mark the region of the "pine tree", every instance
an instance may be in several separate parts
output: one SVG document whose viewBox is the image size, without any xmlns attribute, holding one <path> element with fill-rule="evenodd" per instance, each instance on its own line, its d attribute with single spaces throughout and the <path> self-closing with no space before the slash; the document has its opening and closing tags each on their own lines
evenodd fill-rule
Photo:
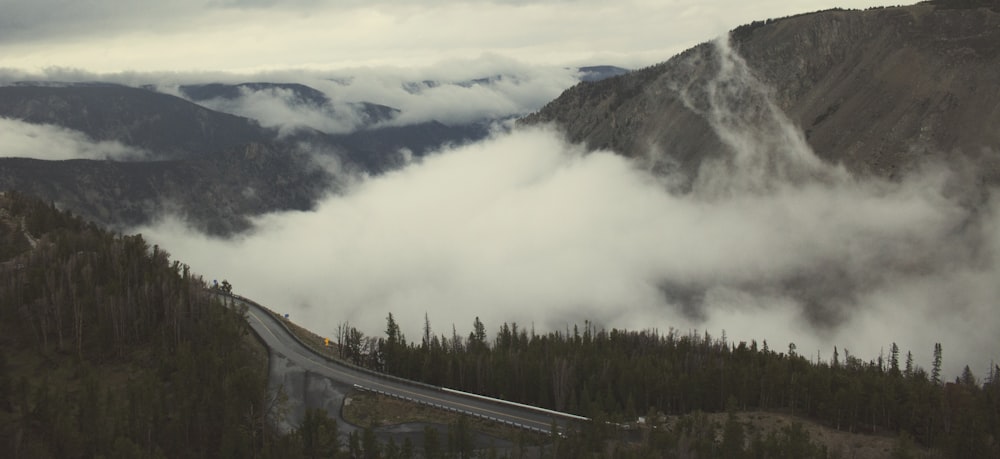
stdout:
<svg viewBox="0 0 1000 459">
<path fill-rule="evenodd" d="M 431 327 L 428 314 L 425 311 L 425 322 L 423 332 L 422 347 L 425 349 L 430 349 L 431 343 Z"/>
<path fill-rule="evenodd" d="M 385 371 L 392 373 L 398 372 L 399 361 L 401 357 L 399 354 L 405 345 L 405 339 L 402 334 L 399 326 L 390 312 L 387 317 L 386 337 L 385 344 L 381 350 L 385 365 Z"/>
<path fill-rule="evenodd" d="M 905 366 L 904 375 L 908 378 L 912 377 L 914 372 L 913 363 L 913 356 L 911 351 L 908 351 Z"/>
<path fill-rule="evenodd" d="M 964 368 L 959 380 L 960 383 L 967 386 L 979 386 L 976 378 L 967 364 Z"/>
<path fill-rule="evenodd" d="M 934 348 L 934 353 L 931 377 L 932 381 L 936 385 L 941 385 L 940 373 L 941 375 L 942 353 L 943 353 L 941 343 L 935 343 Z"/>
<path fill-rule="evenodd" d="M 890 350 L 890 371 L 895 375 L 899 375 L 899 349 L 896 343 L 892 342 Z"/>
</svg>

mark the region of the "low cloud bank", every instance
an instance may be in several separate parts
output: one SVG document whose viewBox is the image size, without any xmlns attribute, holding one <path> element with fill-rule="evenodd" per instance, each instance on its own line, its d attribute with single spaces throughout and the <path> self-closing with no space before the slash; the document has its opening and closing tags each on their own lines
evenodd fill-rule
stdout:
<svg viewBox="0 0 1000 459">
<path fill-rule="evenodd" d="M 537 331 L 560 330 L 586 320 L 609 327 L 703 330 L 735 340 L 764 340 L 780 351 L 793 341 L 801 354 L 829 359 L 835 346 L 863 359 L 874 359 L 893 342 L 913 352 L 917 363 L 929 368 L 934 342 L 943 343 L 945 371 L 956 376 L 965 364 L 982 376 L 992 360 L 1000 360 L 1000 314 L 995 313 L 1000 292 L 1000 190 L 969 187 L 976 168 L 950 168 L 928 162 L 900 181 L 854 178 L 841 167 L 818 161 L 798 129 L 771 102 L 770 93 L 724 42 L 719 42 L 709 77 L 675 82 L 675 91 L 713 126 L 727 150 L 703 162 L 685 191 L 673 190 L 672 177 L 654 176 L 641 164 L 606 151 L 587 152 L 548 129 L 524 129 L 427 157 L 405 169 L 356 183 L 342 195 L 327 197 L 314 212 L 272 214 L 257 220 L 257 232 L 233 241 L 215 240 L 188 231 L 173 218 L 140 230 L 202 273 L 230 280 L 239 292 L 284 313 L 321 334 L 332 335 L 338 324 L 349 321 L 370 334 L 380 334 L 391 311 L 411 338 L 418 336 L 426 312 L 437 332 L 449 332 L 452 324 L 466 333 L 477 315 L 491 331 L 511 320 Z"/>
<path fill-rule="evenodd" d="M 4 132 L 0 139 L 0 157 L 18 157 L 48 160 L 88 159 L 139 160 L 147 157 L 147 153 L 124 145 L 116 141 L 94 141 L 81 132 L 53 125 L 27 123 L 19 120 L 0 117 L 0 132 Z"/>
<path fill-rule="evenodd" d="M 451 125 L 507 118 L 536 111 L 579 80 L 576 69 L 550 65 L 532 65 L 494 54 L 485 54 L 477 58 L 448 60 L 417 68 L 380 67 L 343 69 L 334 71 L 290 70 L 249 73 L 201 72 L 129 72 L 102 74 L 67 68 L 53 68 L 34 73 L 0 67 L 0 85 L 32 80 L 41 84 L 104 82 L 136 87 L 152 87 L 169 94 L 182 97 L 179 86 L 189 84 L 221 83 L 234 85 L 249 82 L 298 83 L 320 91 L 330 100 L 330 105 L 303 104 L 292 90 L 278 87 L 261 90 L 242 89 L 240 97 L 233 99 L 215 99 L 197 102 L 211 109 L 255 119 L 265 126 L 278 128 L 285 133 L 306 127 L 329 133 L 340 134 L 382 125 L 397 126 L 436 121 Z M 365 102 L 387 106 L 399 110 L 391 119 L 373 122 L 361 104 Z"/>
<path fill-rule="evenodd" d="M 296 93 L 291 89 L 273 88 L 262 90 L 253 90 L 241 88 L 241 97 L 234 99 L 219 98 L 196 102 L 210 109 L 257 120 L 262 126 L 277 128 L 281 135 L 291 134 L 297 129 L 305 127 L 332 134 L 350 133 L 364 126 L 366 118 L 353 107 L 345 103 L 333 103 L 323 106 L 302 103 Z"/>
<path fill-rule="evenodd" d="M 894 341 L 928 367 L 933 343 L 942 341 L 953 374 L 966 362 L 981 372 L 995 355 L 1000 321 L 993 310 L 1000 293 L 996 260 L 1000 253 L 1000 208 L 995 197 L 973 212 L 947 194 L 947 172 L 933 170 L 900 183 L 866 182 L 786 184 L 763 192 L 725 195 L 674 194 L 628 160 L 608 152 L 585 153 L 548 130 L 528 130 L 445 152 L 400 171 L 362 182 L 343 195 L 327 198 L 315 212 L 272 214 L 259 220 L 256 233 L 230 242 L 190 233 L 174 219 L 140 231 L 209 277 L 228 278 L 237 291 L 285 313 L 319 333 L 332 334 L 339 322 L 350 321 L 369 333 L 380 333 L 387 313 L 394 313 L 410 337 L 418 337 L 425 312 L 438 332 L 467 329 L 477 315 L 492 329 L 510 320 L 540 330 L 561 329 L 588 319 L 603 325 L 636 328 L 725 330 L 731 339 L 766 339 L 775 350 L 795 341 L 801 353 L 829 357 L 835 344 L 867 360 Z"/>
</svg>

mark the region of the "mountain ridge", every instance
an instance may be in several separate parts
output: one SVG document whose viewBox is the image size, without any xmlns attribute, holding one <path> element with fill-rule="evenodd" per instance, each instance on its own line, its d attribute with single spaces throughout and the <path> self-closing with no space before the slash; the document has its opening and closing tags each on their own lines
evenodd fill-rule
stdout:
<svg viewBox="0 0 1000 459">
<path fill-rule="evenodd" d="M 246 143 L 264 141 L 273 137 L 274 133 L 260 126 L 256 121 L 211 110 L 180 98 L 145 89 L 112 84 L 37 85 L 0 86 L 0 117 L 12 118 L 35 124 L 52 124 L 83 132 L 94 141 L 117 140 L 127 145 L 148 150 L 159 159 L 195 158 Z"/>
<path fill-rule="evenodd" d="M 944 9 L 929 3 L 911 6 L 868 10 L 831 10 L 758 23 L 735 29 L 730 46 L 745 60 L 755 76 L 768 86 L 773 102 L 801 129 L 814 152 L 826 162 L 840 163 L 856 174 L 894 178 L 916 167 L 929 155 L 956 161 L 958 155 L 983 166 L 982 180 L 994 183 L 1000 180 L 1000 159 L 996 159 L 1000 142 L 1000 92 L 995 83 L 1000 76 L 1000 15 L 990 9 Z M 727 148 L 704 117 L 685 105 L 676 85 L 707 81 L 718 68 L 718 53 L 711 43 L 702 43 L 663 63 L 599 82 L 577 84 L 537 112 L 520 120 L 519 125 L 553 123 L 565 132 L 570 141 L 586 143 L 590 149 L 607 149 L 693 174 L 705 158 L 711 158 Z"/>
</svg>

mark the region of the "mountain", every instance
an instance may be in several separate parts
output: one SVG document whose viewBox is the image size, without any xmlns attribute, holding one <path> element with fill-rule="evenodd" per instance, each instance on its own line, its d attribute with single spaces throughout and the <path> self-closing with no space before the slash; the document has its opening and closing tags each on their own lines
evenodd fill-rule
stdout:
<svg viewBox="0 0 1000 459">
<path fill-rule="evenodd" d="M 853 173 L 895 178 L 930 157 L 952 162 L 971 161 L 983 181 L 1000 182 L 1000 95 L 996 83 L 1000 78 L 1000 14 L 994 2 L 939 2 L 863 11 L 833 10 L 753 23 L 733 30 L 728 44 L 749 70 L 749 75 L 728 75 L 720 80 L 720 72 L 738 72 L 725 47 L 706 42 L 660 64 L 606 80 L 575 85 L 539 111 L 519 121 L 521 125 L 555 123 L 574 142 L 584 142 L 592 149 L 610 149 L 627 156 L 647 158 L 657 167 L 684 171 L 689 178 L 703 161 L 731 148 L 716 132 L 712 123 L 752 122 L 770 102 L 803 131 L 810 147 L 825 161 L 842 164 Z M 712 112 L 716 96 L 728 98 L 724 104 L 729 113 Z M 760 87 L 752 90 L 735 79 L 739 77 Z"/>
<path fill-rule="evenodd" d="M 489 134 L 488 125 L 450 126 L 435 122 L 404 126 L 374 127 L 348 134 L 330 134 L 303 127 L 282 138 L 276 129 L 262 128 L 257 121 L 212 110 L 182 98 L 147 89 L 100 83 L 72 84 L 46 83 L 22 83 L 0 88 L 0 117 L 54 125 L 79 131 L 94 141 L 114 140 L 153 153 L 147 158 L 133 161 L 85 160 L 54 161 L 0 157 L 0 189 L 18 190 L 55 203 L 89 219 L 115 229 L 145 224 L 167 212 L 179 215 L 198 230 L 219 236 L 250 229 L 249 217 L 273 211 L 309 209 L 324 194 L 334 190 L 338 179 L 318 165 L 333 156 L 343 171 L 377 174 L 406 164 L 400 148 L 421 156 L 445 144 L 475 141 Z M 245 91 L 288 91 L 304 104 L 329 103 L 324 94 L 301 84 L 248 83 L 241 85 L 215 85 L 187 86 L 186 92 L 194 97 L 237 97 Z M 356 106 L 371 123 L 391 119 L 399 111 L 376 103 Z"/>
<path fill-rule="evenodd" d="M 215 83 L 182 85 L 178 88 L 181 94 L 193 101 L 197 102 L 219 98 L 230 100 L 242 97 L 249 92 L 275 91 L 280 90 L 289 92 L 294 96 L 294 100 L 303 105 L 323 106 L 330 103 L 330 99 L 322 92 L 305 85 L 294 83 L 279 83 L 251 82 L 249 83 L 231 84 Z"/>
<path fill-rule="evenodd" d="M 0 88 L 0 116 L 38 124 L 52 124 L 80 131 L 97 141 L 114 140 L 152 152 L 159 159 L 197 158 L 203 155 L 248 143 L 266 141 L 275 135 L 252 120 L 210 110 L 180 98 L 144 89 L 111 84 L 97 84 L 39 85 L 27 83 Z"/>
<path fill-rule="evenodd" d="M 465 88 L 469 88 L 477 86 L 492 86 L 503 82 L 507 83 L 518 84 L 522 82 L 522 77 L 515 74 L 497 74 L 478 78 L 452 82 L 444 82 L 433 80 L 412 81 L 403 83 L 401 88 L 412 94 L 418 94 L 426 90 L 449 85 L 453 85 Z M 577 67 L 576 70 L 580 81 L 587 82 L 598 81 L 627 73 L 629 69 L 607 65 Z"/>
<path fill-rule="evenodd" d="M 347 151 L 346 156 L 351 162 L 361 165 L 367 171 L 378 173 L 388 171 L 403 165 L 405 159 L 395 153 L 402 149 L 408 150 L 414 156 L 418 157 L 426 155 L 447 145 L 458 145 L 481 140 L 491 133 L 491 123 L 487 121 L 450 126 L 436 121 L 400 126 L 389 126 L 371 129 L 361 130 L 348 134 L 326 136 L 328 142 L 346 147 Z"/>
<path fill-rule="evenodd" d="M 181 98 L 148 90 L 109 84 L 24 84 L 0 88 L 0 116 L 36 123 L 53 124 L 82 132 L 95 141 L 115 140 L 153 153 L 146 161 L 71 160 L 53 161 L 19 158 L 0 158 L 0 189 L 18 190 L 48 200 L 98 223 L 117 229 L 144 224 L 168 211 L 180 216 L 193 226 L 209 234 L 224 235 L 250 228 L 248 217 L 278 210 L 302 210 L 310 208 L 318 197 L 329 190 L 334 181 L 330 173 L 317 166 L 313 157 L 287 142 L 279 141 L 276 131 L 260 127 L 256 121 L 210 110 Z M 345 163 L 347 169 L 360 166 Z"/>
<path fill-rule="evenodd" d="M 224 150 L 203 159 L 138 162 L 95 161 L 91 160 L 48 161 L 23 158 L 0 158 L 0 187 L 38 196 L 108 227 L 119 229 L 147 223 L 168 211 L 178 215 L 198 229 L 208 234 L 225 235 L 250 228 L 248 217 L 277 210 L 307 210 L 335 184 L 334 178 L 325 170 L 317 166 L 308 154 L 268 143 L 250 143 Z"/>
<path fill-rule="evenodd" d="M 227 101 L 234 101 L 255 93 L 262 93 L 276 97 L 285 95 L 287 103 L 293 107 L 302 107 L 330 111 L 331 117 L 336 110 L 330 98 L 323 92 L 303 84 L 291 83 L 249 82 L 248 83 L 232 84 L 215 83 L 182 85 L 178 87 L 179 92 L 185 97 L 195 102 L 202 103 L 220 99 Z M 400 113 L 399 109 L 379 104 L 367 102 L 353 102 L 344 105 L 349 108 L 363 120 L 363 126 L 370 126 L 393 119 Z"/>
</svg>

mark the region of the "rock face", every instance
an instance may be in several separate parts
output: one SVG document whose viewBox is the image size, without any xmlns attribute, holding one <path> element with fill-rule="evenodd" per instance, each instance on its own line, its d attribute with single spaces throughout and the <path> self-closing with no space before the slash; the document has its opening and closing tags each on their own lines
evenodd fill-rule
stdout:
<svg viewBox="0 0 1000 459">
<path fill-rule="evenodd" d="M 576 85 L 538 112 L 522 120 L 521 124 L 555 123 L 573 142 L 584 142 L 592 149 L 611 149 L 623 155 L 649 159 L 655 167 L 694 172 L 703 161 L 731 148 L 729 140 L 719 137 L 713 123 L 752 119 L 763 104 L 772 103 L 799 128 L 816 154 L 826 162 L 841 163 L 851 172 L 893 178 L 913 167 L 929 156 L 952 161 L 969 158 L 977 165 L 981 179 L 1000 183 L 1000 42 L 1000 7 L 944 8 L 934 4 L 860 11 L 827 11 L 745 25 L 731 32 L 729 46 L 745 63 L 765 96 L 718 79 L 721 71 L 729 71 L 725 47 L 706 42 L 666 62 L 612 79 Z M 730 95 L 726 105 L 733 113 L 719 113 L 706 88 Z"/>
</svg>

